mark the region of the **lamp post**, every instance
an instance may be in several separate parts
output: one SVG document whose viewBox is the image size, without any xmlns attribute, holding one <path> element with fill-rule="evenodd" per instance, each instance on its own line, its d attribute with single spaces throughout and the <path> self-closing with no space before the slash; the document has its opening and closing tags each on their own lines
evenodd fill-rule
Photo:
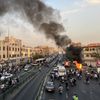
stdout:
<svg viewBox="0 0 100 100">
<path fill-rule="evenodd" d="M 1 46 L 2 45 L 1 41 L 2 43 L 1 39 L 1 35 L 2 33 L 0 31 L 0 62 L 2 58 L 1 54 L 2 56 L 1 49 L 2 51 Z"/>
</svg>

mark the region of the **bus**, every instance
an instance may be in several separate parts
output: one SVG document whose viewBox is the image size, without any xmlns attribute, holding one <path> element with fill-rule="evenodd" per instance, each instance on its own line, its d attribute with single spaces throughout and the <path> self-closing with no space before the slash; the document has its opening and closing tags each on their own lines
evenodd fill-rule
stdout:
<svg viewBox="0 0 100 100">
<path fill-rule="evenodd" d="M 36 59 L 35 62 L 37 64 L 42 64 L 47 60 L 44 58 L 38 58 L 40 59 Z"/>
</svg>

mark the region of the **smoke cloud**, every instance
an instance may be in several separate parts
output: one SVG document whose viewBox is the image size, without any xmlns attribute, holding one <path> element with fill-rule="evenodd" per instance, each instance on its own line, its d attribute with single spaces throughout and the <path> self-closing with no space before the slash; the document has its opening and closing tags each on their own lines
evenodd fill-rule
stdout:
<svg viewBox="0 0 100 100">
<path fill-rule="evenodd" d="M 60 22 L 58 24 L 58 21 L 60 17 L 60 16 L 57 10 L 53 9 L 54 8 L 49 7 L 40 0 L 0 0 L 0 16 L 2 16 L 8 12 L 12 10 L 21 12 L 21 14 L 22 12 L 24 17 L 24 13 L 25 14 L 28 20 L 33 26 L 34 27 L 38 30 L 40 31 L 40 30 L 44 32 L 47 38 L 53 39 L 57 45 L 61 46 L 65 46 L 69 44 L 71 41 L 68 36 L 64 35 L 61 35 L 61 33 L 65 31 L 64 27 L 63 26 Z"/>
</svg>

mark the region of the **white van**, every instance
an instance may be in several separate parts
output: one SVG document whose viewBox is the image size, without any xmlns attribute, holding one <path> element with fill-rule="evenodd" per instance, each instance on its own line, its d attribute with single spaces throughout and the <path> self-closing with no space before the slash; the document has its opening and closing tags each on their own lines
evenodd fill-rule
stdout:
<svg viewBox="0 0 100 100">
<path fill-rule="evenodd" d="M 65 76 L 66 74 L 66 68 L 64 66 L 60 65 L 56 66 L 58 67 L 58 73 L 59 77 Z"/>
</svg>

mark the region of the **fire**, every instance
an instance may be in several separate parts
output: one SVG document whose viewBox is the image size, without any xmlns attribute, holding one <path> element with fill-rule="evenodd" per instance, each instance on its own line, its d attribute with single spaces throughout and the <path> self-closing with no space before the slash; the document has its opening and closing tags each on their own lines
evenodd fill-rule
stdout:
<svg viewBox="0 0 100 100">
<path fill-rule="evenodd" d="M 82 70 L 82 64 L 77 62 L 78 61 L 74 61 L 74 62 L 76 65 L 77 69 Z"/>
</svg>

